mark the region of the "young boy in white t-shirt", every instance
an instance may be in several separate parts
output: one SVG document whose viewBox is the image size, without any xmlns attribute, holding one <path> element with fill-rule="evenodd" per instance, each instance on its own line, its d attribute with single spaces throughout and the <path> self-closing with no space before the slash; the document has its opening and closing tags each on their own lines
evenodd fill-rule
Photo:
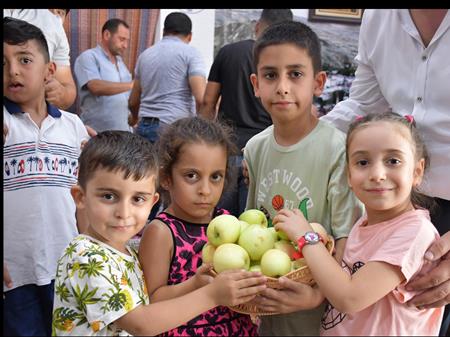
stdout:
<svg viewBox="0 0 450 337">
<path fill-rule="evenodd" d="M 49 335 L 51 331 L 51 322 L 54 282 L 57 260 L 65 247 L 78 233 L 75 217 L 76 208 L 70 194 L 70 187 L 77 182 L 78 159 L 82 142 L 89 138 L 85 128 L 78 116 L 58 109 L 45 100 L 45 84 L 53 78 L 57 66 L 50 61 L 47 43 L 43 33 L 39 28 L 24 21 L 7 17 L 3 20 L 4 34 L 3 52 L 4 56 L 3 86 L 4 98 L 3 118 L 4 122 L 4 302 L 4 335 Z"/>
</svg>

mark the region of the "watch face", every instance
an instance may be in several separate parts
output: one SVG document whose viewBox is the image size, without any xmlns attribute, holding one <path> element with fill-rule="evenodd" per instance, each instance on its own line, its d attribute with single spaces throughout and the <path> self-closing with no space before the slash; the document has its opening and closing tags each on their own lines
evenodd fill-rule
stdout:
<svg viewBox="0 0 450 337">
<path fill-rule="evenodd" d="M 314 232 L 306 232 L 304 236 L 306 241 L 309 243 L 315 243 L 319 242 L 320 239 L 318 233 Z"/>
</svg>

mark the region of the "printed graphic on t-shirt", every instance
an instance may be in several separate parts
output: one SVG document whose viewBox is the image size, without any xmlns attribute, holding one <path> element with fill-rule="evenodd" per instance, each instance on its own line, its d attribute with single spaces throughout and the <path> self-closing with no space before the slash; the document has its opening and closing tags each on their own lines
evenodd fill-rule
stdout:
<svg viewBox="0 0 450 337">
<path fill-rule="evenodd" d="M 345 319 L 346 315 L 336 310 L 329 302 L 326 306 L 324 314 L 321 321 L 321 325 L 324 330 L 328 330 L 334 327 L 340 323 Z M 344 262 L 346 261 L 342 261 L 342 268 L 348 272 L 352 275 L 359 269 L 365 264 L 359 261 L 354 263 L 352 268 Z"/>
<path fill-rule="evenodd" d="M 30 188 L 38 186 L 55 186 L 69 188 L 77 182 L 79 148 L 57 143 L 40 142 L 37 144 L 34 142 L 23 142 L 4 147 L 4 190 L 7 191 Z"/>
<path fill-rule="evenodd" d="M 257 202 L 259 205 L 259 209 L 264 212 L 268 220 L 270 227 L 272 224 L 271 214 L 275 214 L 283 208 L 292 209 L 297 208 L 301 210 L 306 219 L 308 219 L 307 209 L 312 208 L 314 204 L 311 198 L 310 192 L 308 188 L 297 175 L 295 177 L 293 172 L 289 172 L 284 169 L 274 169 L 261 180 L 257 193 Z M 284 194 L 280 194 L 279 190 L 285 190 L 287 186 L 289 195 Z"/>
<path fill-rule="evenodd" d="M 282 208 L 294 209 L 298 207 L 298 201 L 309 197 L 307 208 L 313 208 L 313 202 L 311 199 L 309 189 L 299 177 L 294 175 L 294 172 L 289 172 L 285 169 L 273 169 L 272 171 L 268 172 L 266 176 L 261 180 L 257 190 L 257 203 L 262 204 L 270 205 L 277 211 Z M 284 196 L 270 194 L 275 190 L 274 185 L 280 185 L 284 189 L 287 187 L 291 194 L 295 195 L 295 199 L 291 197 L 291 199 Z M 282 198 L 279 200 L 274 200 L 275 197 Z"/>
</svg>

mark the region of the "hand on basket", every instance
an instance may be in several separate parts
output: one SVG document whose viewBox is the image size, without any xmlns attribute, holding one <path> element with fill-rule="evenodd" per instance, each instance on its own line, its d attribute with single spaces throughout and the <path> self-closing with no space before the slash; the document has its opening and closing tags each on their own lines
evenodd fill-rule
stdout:
<svg viewBox="0 0 450 337">
<path fill-rule="evenodd" d="M 278 281 L 284 287 L 280 289 L 267 288 L 251 302 L 256 305 L 257 305 L 258 309 L 263 312 L 281 313 L 284 314 L 294 312 L 301 310 L 307 310 L 315 308 L 323 302 L 324 297 L 318 288 L 312 287 L 306 284 L 295 281 L 285 277 L 280 277 Z"/>
<path fill-rule="evenodd" d="M 266 277 L 259 272 L 252 272 L 241 270 L 228 270 L 218 274 L 212 282 L 212 296 L 214 296 L 218 305 L 230 306 L 234 306 L 245 303 L 253 299 L 257 294 L 266 289 Z"/>
</svg>

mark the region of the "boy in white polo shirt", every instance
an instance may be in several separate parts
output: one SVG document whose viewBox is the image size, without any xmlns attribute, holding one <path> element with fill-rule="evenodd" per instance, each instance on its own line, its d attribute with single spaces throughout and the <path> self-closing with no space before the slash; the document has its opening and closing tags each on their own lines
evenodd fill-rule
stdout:
<svg viewBox="0 0 450 337">
<path fill-rule="evenodd" d="M 53 291 L 57 260 L 66 246 L 78 233 L 75 217 L 76 208 L 70 193 L 70 188 L 77 182 L 78 159 L 83 141 L 89 138 L 85 128 L 78 116 L 58 109 L 45 101 L 45 83 L 51 79 L 55 72 L 57 65 L 50 61 L 47 43 L 41 29 L 24 21 L 10 18 L 3 18 L 4 34 L 3 52 L 4 56 L 3 76 L 4 108 L 4 282 L 4 323 L 3 334 L 8 335 L 50 335 L 53 298 Z"/>
</svg>

